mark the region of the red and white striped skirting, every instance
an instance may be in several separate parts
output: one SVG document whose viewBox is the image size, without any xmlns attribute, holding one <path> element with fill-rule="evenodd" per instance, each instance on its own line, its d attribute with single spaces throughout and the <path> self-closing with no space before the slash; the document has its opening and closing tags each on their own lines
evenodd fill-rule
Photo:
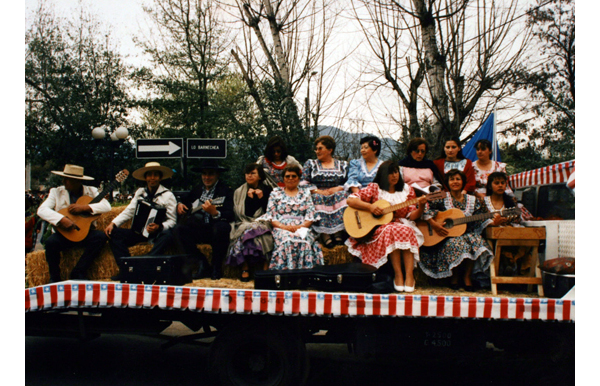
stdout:
<svg viewBox="0 0 600 386">
<path fill-rule="evenodd" d="M 278 291 L 235 289 L 221 289 L 163 285 L 125 284 L 116 283 L 68 281 L 25 289 L 25 312 L 70 308 L 100 308 L 115 307 L 171 309 L 228 313 L 340 317 L 359 316 L 394 316 L 462 318 L 575 321 L 575 301 L 543 298 L 515 298 L 380 294 L 356 294 L 301 291 Z"/>
<path fill-rule="evenodd" d="M 575 170 L 575 160 L 565 162 L 561 163 L 536 169 L 516 174 L 509 176 L 509 183 L 512 189 L 517 189 L 530 186 L 554 184 L 557 183 L 564 183 L 566 184 L 570 176 Z"/>
</svg>

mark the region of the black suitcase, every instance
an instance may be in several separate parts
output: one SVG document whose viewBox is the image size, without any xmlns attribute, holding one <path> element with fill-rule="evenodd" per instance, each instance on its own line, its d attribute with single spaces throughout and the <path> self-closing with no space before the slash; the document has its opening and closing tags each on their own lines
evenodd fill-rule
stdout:
<svg viewBox="0 0 600 386">
<path fill-rule="evenodd" d="M 360 263 L 348 263 L 344 264 L 317 266 L 311 269 L 275 270 L 259 271 L 255 272 L 255 289 L 273 290 L 314 289 L 324 291 L 370 292 L 373 284 L 375 282 L 377 269 L 369 265 Z"/>
<path fill-rule="evenodd" d="M 192 282 L 192 271 L 190 255 L 182 254 L 181 255 L 139 256 L 123 257 L 121 260 L 121 282 L 126 283 L 155 284 L 180 285 Z"/>
</svg>

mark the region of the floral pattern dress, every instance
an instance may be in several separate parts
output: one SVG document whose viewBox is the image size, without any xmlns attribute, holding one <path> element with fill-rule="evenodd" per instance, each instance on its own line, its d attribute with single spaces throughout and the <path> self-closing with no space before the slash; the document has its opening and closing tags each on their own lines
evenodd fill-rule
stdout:
<svg viewBox="0 0 600 386">
<path fill-rule="evenodd" d="M 419 247 L 424 243 L 424 238 L 420 230 L 416 227 L 415 223 L 407 218 L 416 207 L 412 205 L 394 212 L 394 217 L 390 223 L 378 227 L 367 241 L 359 241 L 351 237 L 346 242 L 349 252 L 361 259 L 363 263 L 379 268 L 388 261 L 387 256 L 396 249 L 409 250 L 414 254 L 415 267 L 419 257 Z M 406 183 L 402 192 L 390 193 L 380 189 L 376 183 L 371 183 L 365 188 L 350 196 L 360 198 L 363 202 L 373 203 L 381 199 L 388 201 L 392 206 L 416 198 L 415 191 Z"/>
<path fill-rule="evenodd" d="M 345 190 L 349 190 L 353 187 L 357 187 L 360 189 L 365 188 L 368 184 L 372 182 L 377 172 L 379 167 L 383 162 L 382 160 L 378 160 L 375 166 L 369 171 L 366 162 L 363 157 L 359 159 L 355 159 L 350 161 L 349 166 L 348 178 L 344 186 Z"/>
<path fill-rule="evenodd" d="M 349 194 L 349 190 L 343 190 L 329 196 L 317 194 L 312 194 L 312 200 L 315 206 L 316 214 L 321 220 L 313 224 L 312 228 L 318 233 L 332 234 L 344 230 L 343 216 L 344 210 L 347 206 L 346 200 Z M 333 168 L 324 168 L 320 160 L 311 160 L 306 161 L 302 171 L 302 180 L 299 186 L 309 191 L 316 189 L 326 189 L 339 186 L 344 186 L 348 177 L 348 162 L 335 159 Z"/>
<path fill-rule="evenodd" d="M 273 228 L 274 248 L 269 266 L 269 270 L 312 268 L 317 265 L 324 265 L 324 259 L 320 244 L 316 242 L 316 235 L 310 229 L 304 234 L 298 231 L 293 233 L 279 228 Z M 305 189 L 298 189 L 297 195 L 293 197 L 288 196 L 282 188 L 275 188 L 270 196 L 266 213 L 258 219 L 262 221 L 278 221 L 285 225 L 299 225 L 306 221 L 318 221 L 319 217 L 316 215 L 310 192 Z"/>
<path fill-rule="evenodd" d="M 295 164 L 301 166 L 297 160 L 292 156 L 288 155 L 285 160 L 281 164 L 277 164 L 263 156 L 260 156 L 256 162 L 258 164 L 262 166 L 267 176 L 266 183 L 273 188 L 278 187 L 284 187 L 283 171 L 288 165 Z"/>
<path fill-rule="evenodd" d="M 418 265 L 424 273 L 433 278 L 439 279 L 452 276 L 452 269 L 458 266 L 466 259 L 475 260 L 473 275 L 486 271 L 492 262 L 493 255 L 487 243 L 481 235 L 482 227 L 481 221 L 467 223 L 467 228 L 464 234 L 460 236 L 447 238 L 435 246 L 421 248 L 421 258 Z M 456 201 L 447 191 L 446 198 L 428 203 L 422 218 L 427 220 L 436 216 L 438 212 L 456 208 L 461 210 L 467 216 L 485 212 L 485 210 L 477 199 L 471 195 L 464 195 L 463 202 Z"/>
<path fill-rule="evenodd" d="M 489 175 L 494 172 L 501 172 L 506 173 L 506 164 L 501 162 L 492 161 L 492 168 L 489 170 L 482 170 L 477 167 L 477 162 L 473 162 L 473 167 L 475 175 L 476 183 L 476 192 L 486 195 L 486 187 Z M 512 189 L 507 184 L 505 192 L 510 196 L 514 196 Z"/>
</svg>

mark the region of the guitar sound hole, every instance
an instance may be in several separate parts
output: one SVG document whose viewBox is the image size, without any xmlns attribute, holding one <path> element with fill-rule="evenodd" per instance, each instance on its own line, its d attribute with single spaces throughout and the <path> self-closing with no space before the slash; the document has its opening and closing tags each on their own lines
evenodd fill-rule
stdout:
<svg viewBox="0 0 600 386">
<path fill-rule="evenodd" d="M 444 228 L 449 229 L 453 227 L 454 225 L 454 223 L 452 219 L 446 219 L 445 221 Z"/>
</svg>

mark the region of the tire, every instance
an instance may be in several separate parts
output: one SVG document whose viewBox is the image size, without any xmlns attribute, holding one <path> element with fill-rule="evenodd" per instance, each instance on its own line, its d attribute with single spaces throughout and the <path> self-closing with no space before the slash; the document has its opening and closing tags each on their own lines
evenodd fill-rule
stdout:
<svg viewBox="0 0 600 386">
<path fill-rule="evenodd" d="M 308 358 L 304 344 L 300 338 L 288 330 L 278 325 L 261 325 L 240 323 L 226 327 L 214 340 L 211 350 L 211 369 L 222 386 L 242 386 L 251 385 L 262 386 L 293 385 L 303 385 L 308 376 Z"/>
</svg>

